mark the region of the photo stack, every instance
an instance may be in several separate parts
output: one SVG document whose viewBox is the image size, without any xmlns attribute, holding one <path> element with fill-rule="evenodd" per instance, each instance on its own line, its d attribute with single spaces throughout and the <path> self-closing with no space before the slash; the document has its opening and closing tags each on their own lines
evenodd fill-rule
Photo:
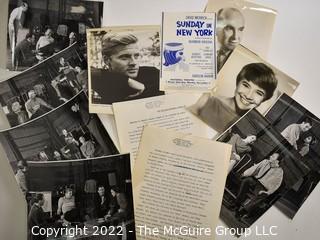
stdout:
<svg viewBox="0 0 320 240">
<path fill-rule="evenodd" d="M 158 12 L 161 20 L 158 25 L 102 26 L 105 1 L 79 0 L 10 0 L 8 8 L 7 69 L 20 72 L 0 83 L 0 141 L 19 187 L 25 200 L 27 225 L 25 239 L 111 239 L 131 240 L 140 239 L 214 239 L 219 218 L 229 228 L 237 229 L 238 238 L 274 205 L 289 219 L 293 219 L 320 180 L 320 119 L 292 98 L 299 85 L 297 81 L 266 60 L 278 11 L 249 1 L 209 0 L 204 12 Z"/>
<path fill-rule="evenodd" d="M 117 148 L 97 115 L 89 112 L 88 95 L 88 75 L 86 29 L 101 26 L 103 11 L 103 2 L 67 0 L 59 1 L 21 1 L 9 0 L 7 68 L 21 72 L 1 83 L 1 106 L 0 113 L 2 121 L 0 135 L 0 141 L 15 175 L 16 180 L 26 201 L 27 214 L 26 218 L 28 228 L 24 239 L 97 239 L 109 235 L 109 230 L 113 229 L 114 234 L 122 234 L 133 240 L 134 234 L 133 203 L 130 160 L 130 154 L 120 154 Z M 57 230 L 51 235 L 49 229 Z M 81 232 L 72 231 L 81 227 Z M 40 231 L 46 229 L 46 234 Z"/>
</svg>

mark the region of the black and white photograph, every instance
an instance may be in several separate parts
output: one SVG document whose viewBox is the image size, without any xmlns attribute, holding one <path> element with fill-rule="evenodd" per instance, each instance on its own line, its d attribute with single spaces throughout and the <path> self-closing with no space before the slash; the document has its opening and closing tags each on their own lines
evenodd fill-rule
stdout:
<svg viewBox="0 0 320 240">
<path fill-rule="evenodd" d="M 30 161 L 37 162 L 59 161 L 64 160 L 84 159 L 110 155 L 119 153 L 113 142 L 96 114 L 89 114 L 87 97 L 83 91 L 75 97 L 65 104 L 51 112 L 39 118 L 22 125 L 0 132 L 0 141 L 6 153 L 13 170 L 16 170 L 19 162 L 22 161 L 26 163 Z"/>
<path fill-rule="evenodd" d="M 221 211 L 220 218 L 225 222 L 227 226 L 241 229 L 249 227 L 258 219 L 281 197 L 304 176 L 310 171 L 310 167 L 302 161 L 299 153 L 288 147 L 286 140 L 257 110 L 253 109 L 248 112 L 236 123 L 218 138 L 218 141 L 228 143 L 232 145 L 232 151 Z"/>
<path fill-rule="evenodd" d="M 156 96 L 164 94 L 159 88 L 160 68 L 160 26 L 133 26 L 131 27 L 112 27 L 88 30 L 87 39 L 88 37 L 88 60 L 89 82 L 89 90 L 90 112 L 105 113 L 112 114 L 112 103 L 132 100 Z"/>
<path fill-rule="evenodd" d="M 86 62 L 83 56 L 79 51 L 79 47 L 76 43 L 39 64 L 27 70 L 0 83 L 0 102 L 1 106 L 0 113 L 7 123 L 8 126 L 13 127 L 22 124 L 39 117 L 65 103 L 77 94 L 83 89 L 87 89 L 87 67 Z"/>
<path fill-rule="evenodd" d="M 219 72 L 215 87 L 210 93 L 205 93 L 198 99 L 196 103 L 188 107 L 188 110 L 215 130 L 220 133 L 224 131 L 240 118 L 244 114 L 250 109 L 255 108 L 264 115 L 269 108 L 274 104 L 281 93 L 286 93 L 291 96 L 297 88 L 299 83 L 275 67 L 271 65 L 246 48 L 238 46 L 233 52 L 221 71 Z"/>
<path fill-rule="evenodd" d="M 299 209 L 311 193 L 318 183 L 320 179 L 320 119 L 311 113 L 298 103 L 287 95 L 284 93 L 266 115 L 267 120 L 272 124 L 274 128 L 278 130 L 281 134 L 288 142 L 287 146 L 301 155 L 301 161 L 308 166 L 311 170 L 308 174 L 294 185 L 275 205 L 289 218 L 293 218 Z"/>
<path fill-rule="evenodd" d="M 273 29 L 277 14 L 275 10 L 252 2 L 244 1 L 239 2 L 222 0 L 209 0 L 205 10 L 205 12 L 217 12 L 217 69 L 219 72 L 235 48 L 240 44 L 255 52 L 262 57 L 266 57 L 272 37 Z"/>
<path fill-rule="evenodd" d="M 130 165 L 130 154 L 125 154 L 84 160 L 49 162 L 43 163 L 33 162 L 29 162 L 25 170 L 27 185 L 28 189 L 26 195 L 28 210 L 28 236 L 30 240 L 39 239 L 83 239 L 130 240 L 135 239 L 134 223 L 133 200 Z M 39 228 L 50 228 L 55 229 L 57 233 L 47 236 L 39 235 Z M 82 229 L 86 229 L 85 233 Z"/>
<path fill-rule="evenodd" d="M 82 53 L 86 54 L 86 29 L 101 27 L 103 8 L 103 1 L 71 0 L 10 0 L 8 10 L 8 25 L 7 48 L 7 68 L 11 70 L 22 71 L 42 61 L 52 55 L 71 45 L 76 42 L 79 44 Z"/>
</svg>

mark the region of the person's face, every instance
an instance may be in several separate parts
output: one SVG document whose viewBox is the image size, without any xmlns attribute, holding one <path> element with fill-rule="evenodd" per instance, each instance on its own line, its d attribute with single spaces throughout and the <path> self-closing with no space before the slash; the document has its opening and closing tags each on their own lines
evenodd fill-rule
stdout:
<svg viewBox="0 0 320 240">
<path fill-rule="evenodd" d="M 22 6 L 22 11 L 25 12 L 28 10 L 28 6 L 29 5 L 25 4 L 23 5 Z"/>
<path fill-rule="evenodd" d="M 279 156 L 279 153 L 274 153 L 270 156 L 270 160 L 277 160 Z"/>
<path fill-rule="evenodd" d="M 30 94 L 30 98 L 33 99 L 37 96 L 36 95 L 35 92 L 31 92 Z"/>
<path fill-rule="evenodd" d="M 269 159 L 272 167 L 277 167 L 279 166 L 279 162 L 278 157 L 279 159 L 279 153 L 273 153 L 270 157 Z"/>
<path fill-rule="evenodd" d="M 118 47 L 120 51 L 106 58 L 106 62 L 112 72 L 116 72 L 127 76 L 130 78 L 136 78 L 138 74 L 139 68 L 140 53 L 139 50 L 138 46 L 135 42 L 134 44 L 129 44 L 125 46 Z"/>
<path fill-rule="evenodd" d="M 43 199 L 39 201 L 39 205 L 42 206 L 43 206 L 45 202 L 44 197 Z"/>
<path fill-rule="evenodd" d="M 304 133 L 305 132 L 309 131 L 312 127 L 310 123 L 303 122 L 302 124 L 301 122 L 301 129 Z"/>
<path fill-rule="evenodd" d="M 64 64 L 65 62 L 64 58 L 61 58 L 60 60 L 60 64 Z"/>
<path fill-rule="evenodd" d="M 217 20 L 219 21 L 218 25 L 220 25 L 217 29 L 217 34 L 218 40 L 221 45 L 221 47 L 226 49 L 229 50 L 234 50 L 237 45 L 241 42 L 242 36 L 244 29 L 244 20 L 241 14 L 237 12 L 232 12 L 232 10 L 227 10 L 225 11 L 229 11 L 229 14 L 225 13 L 225 15 L 221 20 Z"/>
<path fill-rule="evenodd" d="M 112 188 L 111 191 L 110 191 L 112 196 L 115 197 L 116 195 L 116 193 Z"/>
<path fill-rule="evenodd" d="M 64 129 L 63 128 L 62 133 L 63 135 L 67 135 L 67 131 Z"/>
<path fill-rule="evenodd" d="M 247 143 L 250 144 L 254 143 L 256 140 L 256 136 L 252 135 L 251 136 L 247 136 Z"/>
<path fill-rule="evenodd" d="M 28 38 L 28 40 L 33 46 L 35 43 L 35 35 L 32 35 L 32 36 Z"/>
<path fill-rule="evenodd" d="M 255 107 L 260 105 L 264 100 L 266 93 L 266 91 L 257 85 L 252 82 L 245 79 L 241 79 L 243 80 L 240 80 L 236 87 L 235 94 L 235 100 L 237 107 L 241 110 L 248 110 Z"/>
<path fill-rule="evenodd" d="M 48 29 L 45 33 L 45 34 L 47 37 L 51 37 L 52 35 L 52 30 Z"/>
<path fill-rule="evenodd" d="M 81 68 L 78 66 L 75 67 L 76 72 L 80 73 L 81 72 Z"/>
<path fill-rule="evenodd" d="M 54 151 L 54 155 L 56 156 L 60 156 L 60 153 L 56 151 Z"/>
<path fill-rule="evenodd" d="M 73 32 L 72 31 L 69 35 L 69 39 L 73 39 L 71 40 L 75 39 L 75 33 Z"/>
<path fill-rule="evenodd" d="M 79 140 L 82 144 L 83 143 L 85 142 L 85 139 L 82 137 L 80 137 Z"/>
<path fill-rule="evenodd" d="M 80 109 L 79 104 L 77 103 L 73 105 L 72 104 L 71 110 L 74 112 L 78 112 Z"/>
<path fill-rule="evenodd" d="M 65 194 L 66 199 L 67 198 L 71 198 L 73 193 L 71 192 L 73 191 L 67 191 Z"/>
<path fill-rule="evenodd" d="M 99 187 L 98 192 L 99 196 L 104 196 L 105 194 L 105 188 L 103 187 Z"/>
</svg>

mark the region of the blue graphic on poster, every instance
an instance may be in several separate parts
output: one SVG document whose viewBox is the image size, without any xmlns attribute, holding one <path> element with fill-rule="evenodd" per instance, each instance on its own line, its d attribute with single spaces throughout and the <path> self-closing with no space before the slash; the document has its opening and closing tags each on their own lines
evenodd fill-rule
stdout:
<svg viewBox="0 0 320 240">
<path fill-rule="evenodd" d="M 165 61 L 163 65 L 168 68 L 167 70 L 175 71 L 177 66 L 178 68 L 184 71 L 188 71 L 190 69 L 189 68 L 188 64 L 185 63 L 185 59 L 183 51 L 184 49 L 183 43 L 175 42 L 169 42 L 164 45 L 163 55 Z"/>
</svg>

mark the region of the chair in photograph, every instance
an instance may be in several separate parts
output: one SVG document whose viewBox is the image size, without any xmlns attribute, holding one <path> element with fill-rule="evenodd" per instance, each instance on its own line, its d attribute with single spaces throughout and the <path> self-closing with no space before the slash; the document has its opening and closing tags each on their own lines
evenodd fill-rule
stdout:
<svg viewBox="0 0 320 240">
<path fill-rule="evenodd" d="M 241 217 L 240 220 L 250 225 L 255 221 L 256 216 L 259 216 L 268 210 L 271 206 L 275 204 L 284 193 L 287 192 L 287 189 L 284 182 L 282 182 L 281 186 L 273 193 L 268 196 L 259 203 L 256 207 L 254 211 L 255 215 L 254 216 L 246 217 Z M 257 195 L 256 194 L 253 190 L 249 190 L 247 194 L 247 198 L 245 199 L 241 205 L 244 209 L 245 208 L 251 204 L 251 203 Z"/>
<path fill-rule="evenodd" d="M 223 202 L 226 207 L 231 206 L 232 206 L 236 198 L 238 189 L 239 189 L 241 181 L 241 174 L 247 169 L 252 166 L 252 158 L 250 154 L 249 153 L 245 153 L 237 163 L 229 174 L 227 184 L 226 184 L 223 198 Z"/>
<path fill-rule="evenodd" d="M 240 174 L 246 170 L 246 169 L 252 165 L 253 164 L 250 164 L 252 160 L 252 158 L 250 154 L 246 153 L 245 153 L 241 158 L 239 162 L 235 165 L 232 171 L 238 174 Z"/>
</svg>

